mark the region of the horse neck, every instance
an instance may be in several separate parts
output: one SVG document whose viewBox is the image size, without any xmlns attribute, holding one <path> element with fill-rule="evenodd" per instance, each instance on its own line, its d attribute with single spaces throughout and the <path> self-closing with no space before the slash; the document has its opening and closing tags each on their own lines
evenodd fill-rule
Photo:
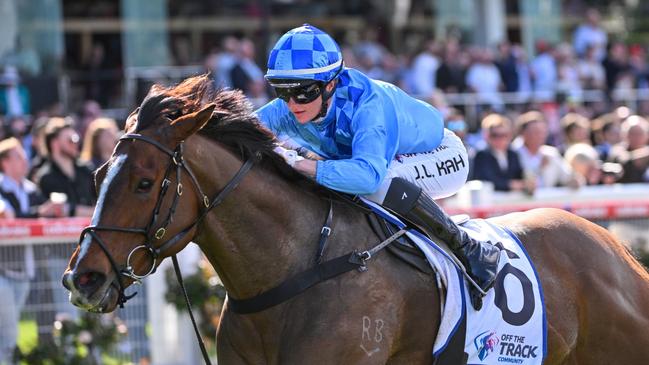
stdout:
<svg viewBox="0 0 649 365">
<path fill-rule="evenodd" d="M 328 203 L 315 195 L 260 167 L 251 170 L 232 193 L 206 217 L 195 240 L 219 275 L 227 291 L 235 298 L 246 298 L 275 286 L 289 276 L 312 265 L 319 235 L 328 211 Z M 202 186 L 223 188 L 244 162 L 218 145 L 219 151 L 199 154 L 194 165 L 202 167 L 195 172 Z M 208 177 L 218 171 L 218 177 Z"/>
</svg>

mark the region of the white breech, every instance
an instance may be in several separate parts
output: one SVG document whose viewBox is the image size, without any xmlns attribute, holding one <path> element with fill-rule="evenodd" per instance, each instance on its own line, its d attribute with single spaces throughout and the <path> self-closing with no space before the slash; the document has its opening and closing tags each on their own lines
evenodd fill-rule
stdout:
<svg viewBox="0 0 649 365">
<path fill-rule="evenodd" d="M 444 198 L 455 194 L 467 181 L 469 170 L 469 161 L 467 151 L 460 138 L 451 131 L 445 129 L 443 139 L 439 147 L 431 151 L 419 153 L 397 155 L 390 165 L 385 179 L 376 192 L 365 197 L 377 203 L 382 204 L 392 179 L 396 177 L 404 178 L 422 188 L 428 195 L 434 199 Z"/>
</svg>

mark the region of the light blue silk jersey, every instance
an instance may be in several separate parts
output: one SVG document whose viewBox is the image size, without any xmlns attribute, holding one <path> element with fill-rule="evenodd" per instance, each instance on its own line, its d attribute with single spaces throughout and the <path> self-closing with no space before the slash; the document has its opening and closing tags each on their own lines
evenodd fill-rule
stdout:
<svg viewBox="0 0 649 365">
<path fill-rule="evenodd" d="M 354 69 L 345 69 L 341 73 L 333 98 L 332 104 L 324 118 L 316 122 L 300 124 L 290 111 L 287 103 L 280 99 L 275 99 L 256 111 L 261 122 L 281 139 L 287 137 L 304 147 L 323 157 L 325 160 L 317 161 L 316 180 L 320 184 L 332 189 L 353 194 L 370 194 L 375 192 L 385 177 L 390 163 L 397 154 L 426 152 L 437 148 L 441 143 L 444 132 L 444 125 L 442 116 L 435 108 L 424 102 L 411 97 L 394 85 L 373 79 Z"/>
</svg>

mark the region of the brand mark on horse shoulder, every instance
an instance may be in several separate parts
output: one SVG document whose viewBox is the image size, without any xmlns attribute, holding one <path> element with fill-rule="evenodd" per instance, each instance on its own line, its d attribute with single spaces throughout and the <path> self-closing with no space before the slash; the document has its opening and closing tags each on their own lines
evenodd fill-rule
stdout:
<svg viewBox="0 0 649 365">
<path fill-rule="evenodd" d="M 369 358 L 370 357 L 376 353 L 380 351 L 380 349 L 378 347 L 370 351 L 368 351 L 361 343 L 360 347 L 366 354 Z"/>
<path fill-rule="evenodd" d="M 367 350 L 363 343 L 373 345 L 382 343 L 383 337 L 382 330 L 385 324 L 382 319 L 377 319 L 373 321 L 369 316 L 363 316 L 362 321 L 362 337 L 360 347 L 365 352 L 368 357 L 370 357 L 374 354 L 380 351 L 380 349 L 378 346 L 371 350 Z"/>
<path fill-rule="evenodd" d="M 461 165 L 463 169 L 467 167 L 463 158 L 461 154 L 458 154 L 456 157 L 450 158 L 444 161 L 437 163 L 436 164 L 438 170 L 438 174 L 441 176 L 456 172 L 460 170 Z"/>
</svg>

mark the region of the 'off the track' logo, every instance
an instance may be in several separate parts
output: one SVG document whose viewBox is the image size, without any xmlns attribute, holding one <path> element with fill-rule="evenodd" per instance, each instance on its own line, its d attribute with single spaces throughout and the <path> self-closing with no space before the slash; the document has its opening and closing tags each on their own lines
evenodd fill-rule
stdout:
<svg viewBox="0 0 649 365">
<path fill-rule="evenodd" d="M 488 356 L 490 352 L 493 352 L 496 347 L 499 343 L 499 339 L 495 332 L 491 331 L 485 331 L 474 338 L 474 344 L 478 353 L 478 359 L 483 360 Z"/>
</svg>

